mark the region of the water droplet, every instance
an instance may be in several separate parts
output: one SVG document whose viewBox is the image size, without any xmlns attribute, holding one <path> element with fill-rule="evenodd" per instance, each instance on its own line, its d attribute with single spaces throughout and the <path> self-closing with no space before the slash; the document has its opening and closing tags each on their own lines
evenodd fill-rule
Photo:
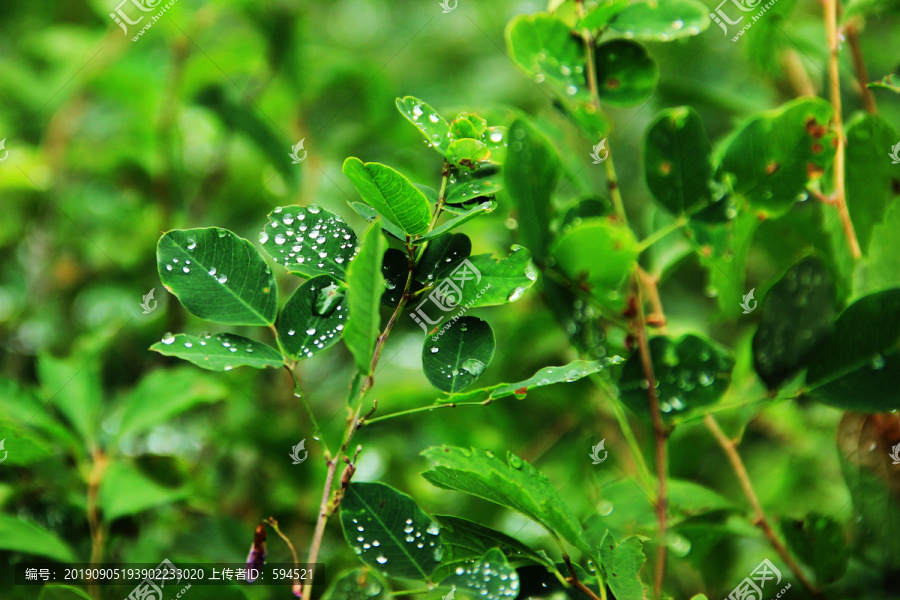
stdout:
<svg viewBox="0 0 900 600">
<path fill-rule="evenodd" d="M 317 214 L 319 213 L 321 209 L 315 204 L 311 204 L 307 209 L 309 213 L 313 214 Z"/>
<path fill-rule="evenodd" d="M 188 273 L 190 273 L 190 269 L 186 266 L 184 267 L 183 268 L 183 272 L 187 274 Z"/>
<path fill-rule="evenodd" d="M 376 559 L 376 561 L 380 564 L 384 564 L 387 562 L 387 558 L 382 555 L 379 555 Z"/>
<path fill-rule="evenodd" d="M 523 295 L 526 288 L 518 287 L 511 291 L 507 298 L 508 302 L 512 302 L 515 301 Z"/>
<path fill-rule="evenodd" d="M 227 231 L 223 229 L 219 229 L 217 233 L 217 234 L 219 238 L 223 238 L 227 235 Z"/>
<path fill-rule="evenodd" d="M 279 245 L 283 245 L 285 243 L 286 239 L 285 235 L 284 235 L 280 233 L 276 235 L 274 239 L 275 243 Z"/>
<path fill-rule="evenodd" d="M 175 336 L 172 333 L 168 332 L 163 336 L 162 340 L 162 343 L 168 345 L 172 344 L 175 340 Z"/>
<path fill-rule="evenodd" d="M 428 534 L 436 536 L 440 533 L 440 529 L 437 523 L 436 523 L 432 521 L 428 528 L 427 527 L 426 531 Z"/>
<path fill-rule="evenodd" d="M 476 377 L 482 373 L 486 367 L 485 363 L 482 362 L 476 359 L 468 359 L 462 363 L 461 368 L 466 371 L 470 374 Z"/>
<path fill-rule="evenodd" d="M 215 276 L 217 271 L 215 267 L 212 267 L 208 272 L 209 275 L 211 276 Z"/>
<path fill-rule="evenodd" d="M 508 459 L 510 466 L 516 469 L 521 469 L 523 465 L 523 460 L 519 457 L 513 454 L 509 454 Z"/>
<path fill-rule="evenodd" d="M 885 359 L 881 354 L 877 354 L 872 360 L 871 365 L 873 370 L 878 370 L 882 369 L 885 365 Z"/>
<path fill-rule="evenodd" d="M 167 264 L 166 267 L 166 268 L 168 271 L 172 271 L 173 269 L 172 265 Z"/>
<path fill-rule="evenodd" d="M 439 352 L 439 348 L 435 346 L 433 346 L 430 348 L 430 352 L 433 354 L 437 353 Z"/>
<path fill-rule="evenodd" d="M 223 283 L 227 282 L 227 276 L 225 275 L 220 275 L 217 279 L 217 281 L 221 284 L 225 284 Z"/>
<path fill-rule="evenodd" d="M 316 329 L 314 328 L 308 328 L 305 332 L 309 335 L 313 335 L 316 333 Z"/>
<path fill-rule="evenodd" d="M 193 239 L 189 239 L 188 241 L 187 248 L 188 250 L 192 250 L 196 248 L 197 245 L 195 240 Z"/>
<path fill-rule="evenodd" d="M 185 347 L 188 348 L 192 348 L 193 345 L 192 342 L 188 341 L 187 340 L 184 344 Z"/>
</svg>

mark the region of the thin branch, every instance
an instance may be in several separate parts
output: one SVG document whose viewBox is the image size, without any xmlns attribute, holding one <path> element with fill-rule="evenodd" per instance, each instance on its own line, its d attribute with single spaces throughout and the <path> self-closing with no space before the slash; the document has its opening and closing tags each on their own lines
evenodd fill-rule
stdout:
<svg viewBox="0 0 900 600">
<path fill-rule="evenodd" d="M 745 495 L 749 502 L 755 514 L 755 523 L 763 532 L 765 536 L 782 559 L 794 573 L 803 586 L 816 598 L 823 598 L 821 590 L 812 585 L 800 568 L 777 537 L 768 520 L 756 495 L 742 460 L 736 449 L 735 442 L 726 436 L 712 415 L 707 414 L 703 421 L 726 454 L 731 464 Z"/>
<path fill-rule="evenodd" d="M 566 579 L 572 586 L 581 591 L 586 595 L 593 600 L 606 600 L 606 592 L 604 583 L 598 572 L 598 580 L 601 597 L 599 597 L 588 587 L 581 582 L 578 578 L 576 572 L 569 556 L 565 553 L 563 553 L 563 558 L 567 566 L 571 576 Z"/>
<path fill-rule="evenodd" d="M 98 565 L 102 562 L 104 554 L 105 526 L 99 515 L 99 488 L 108 465 L 108 459 L 102 450 L 94 448 L 91 453 L 91 469 L 88 476 L 87 503 L 87 514 L 92 543 L 91 562 L 92 567 Z M 94 580 L 89 580 L 89 591 L 93 597 L 100 598 L 100 591 L 97 584 Z"/>
<path fill-rule="evenodd" d="M 869 81 L 869 77 L 861 48 L 859 36 L 856 21 L 852 21 L 845 26 L 846 37 L 849 44 L 856 74 L 857 83 L 863 102 L 866 111 L 874 115 L 878 114 L 873 92 L 867 85 Z"/>
</svg>

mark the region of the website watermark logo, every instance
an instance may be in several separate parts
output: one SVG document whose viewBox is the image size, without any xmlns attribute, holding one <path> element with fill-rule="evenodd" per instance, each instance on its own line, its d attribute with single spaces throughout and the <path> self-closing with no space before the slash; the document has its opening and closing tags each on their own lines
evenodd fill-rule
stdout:
<svg viewBox="0 0 900 600">
<path fill-rule="evenodd" d="M 0 142 L 0 151 L 2 151 L 2 158 L 0 158 L 0 163 L 1 163 L 7 160 L 9 152 L 5 149 L 5 144 L 6 138 L 3 138 Z"/>
<path fill-rule="evenodd" d="M 143 301 L 140 305 L 143 310 L 143 314 L 148 314 L 152 312 L 157 308 L 158 302 L 154 298 L 155 287 L 150 292 L 142 297 Z"/>
<path fill-rule="evenodd" d="M 458 308 L 463 298 L 463 291 L 467 285 L 472 286 L 478 285 L 481 281 L 482 277 L 480 272 L 468 259 L 464 259 L 448 276 L 440 281 L 432 292 L 418 304 L 410 316 L 423 330 L 427 334 L 430 326 L 438 325 L 444 316 L 439 313 L 448 313 Z M 455 318 L 460 316 L 490 287 L 489 283 L 484 289 L 457 314 Z M 433 319 L 429 316 L 429 310 L 434 314 L 434 310 L 425 308 L 429 303 L 437 308 L 439 312 L 437 318 Z"/>
<path fill-rule="evenodd" d="M 892 464 L 896 465 L 900 463 L 900 442 L 898 444 L 892 447 L 892 452 L 888 454 L 892 460 Z M 0 449 L 2 449 L 2 441 L 0 441 Z"/>
<path fill-rule="evenodd" d="M 778 0 L 769 0 L 766 4 L 762 5 L 763 0 L 723 0 L 716 8 L 714 12 L 709 13 L 710 18 L 722 28 L 725 35 L 729 35 L 728 26 L 740 25 L 744 21 L 745 16 L 749 16 L 750 20 L 744 23 L 742 27 L 732 39 L 735 42 L 761 18 L 767 10 L 775 4 Z M 727 13 L 722 7 L 729 4 Z M 736 19 L 732 19 L 730 15 L 739 15 Z M 754 15 L 746 15 L 741 13 L 754 13 Z"/>
<path fill-rule="evenodd" d="M 166 558 L 155 569 L 151 569 L 147 577 L 134 588 L 124 600 L 164 600 L 164 596 L 163 589 L 167 583 L 174 585 L 180 584 L 181 580 L 181 570 L 176 568 L 174 564 Z M 188 584 L 171 598 L 180 598 L 192 586 Z"/>
<path fill-rule="evenodd" d="M 599 443 L 592 447 L 591 452 L 589 456 L 592 460 L 594 465 L 599 464 L 606 460 L 608 453 L 604 447 L 605 442 L 605 438 L 599 442 Z M 603 451 L 602 459 L 599 455 L 600 451 Z"/>
<path fill-rule="evenodd" d="M 303 145 L 305 141 L 305 138 L 302 138 L 297 144 L 293 146 L 290 154 L 289 155 L 292 160 L 292 164 L 298 164 L 304 161 L 307 156 L 307 151 L 305 151 Z M 299 156 L 299 151 L 304 149 L 302 157 Z"/>
<path fill-rule="evenodd" d="M 891 153 L 888 154 L 892 160 L 892 164 L 900 164 L 900 141 L 894 146 L 892 148 Z M 2 149 L 2 141 L 0 141 L 0 149 Z"/>
<path fill-rule="evenodd" d="M 177 0 L 170 0 L 165 4 L 160 6 L 164 0 L 122 0 L 116 8 L 114 12 L 109 13 L 110 18 L 121 27 L 126 37 L 129 35 L 129 26 L 134 25 L 138 25 L 144 20 L 145 16 L 149 16 L 149 20 L 144 24 L 131 41 L 135 42 L 154 24 L 159 20 L 166 11 L 174 5 Z M 140 15 L 138 18 L 133 20 L 125 11 L 122 6 L 130 3 L 134 7 L 128 7 L 129 11 L 132 15 Z M 155 15 L 141 15 L 141 13 L 149 13 L 159 9 Z M 135 8 L 139 12 L 133 12 Z"/>
<path fill-rule="evenodd" d="M 764 559 L 754 570 L 749 577 L 745 578 L 730 594 L 726 600 L 763 600 L 763 590 L 769 580 L 775 580 L 773 585 L 778 585 L 783 577 L 780 572 L 768 559 Z M 775 598 L 780 598 L 791 586 L 790 582 L 786 587 L 779 591 Z"/>
<path fill-rule="evenodd" d="M 292 458 L 293 462 L 292 464 L 299 464 L 303 462 L 307 459 L 308 455 L 308 451 L 305 450 L 305 438 L 296 445 L 292 447 L 292 452 L 288 455 Z M 300 454 L 299 456 L 300 451 L 303 451 L 303 455 L 301 459 Z"/>
<path fill-rule="evenodd" d="M 757 307 L 758 303 L 754 298 L 755 288 L 752 288 L 749 293 L 743 296 L 743 301 L 739 304 L 743 310 L 743 314 L 748 314 L 753 311 Z"/>
<path fill-rule="evenodd" d="M 607 138 L 603 138 L 597 145 L 593 146 L 593 149 L 590 155 L 593 160 L 593 164 L 599 164 L 605 161 L 608 157 L 610 153 L 606 149 Z M 602 157 L 599 155 L 600 151 L 605 151 Z"/>
<path fill-rule="evenodd" d="M 458 4 L 458 0 L 453 0 L 451 5 L 450 0 L 442 0 L 439 4 L 443 10 L 441 11 L 445 14 L 451 12 L 456 9 Z"/>
<path fill-rule="evenodd" d="M 1 440 L 0 440 L 0 451 L 2 451 L 2 458 L 0 458 L 0 463 L 2 463 L 6 460 L 9 452 L 4 449 L 5 439 Z"/>
</svg>

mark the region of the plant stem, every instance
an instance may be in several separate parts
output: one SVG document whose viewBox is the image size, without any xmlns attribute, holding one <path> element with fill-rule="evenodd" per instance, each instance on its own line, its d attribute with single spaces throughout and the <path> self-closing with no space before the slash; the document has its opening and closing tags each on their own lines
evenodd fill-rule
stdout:
<svg viewBox="0 0 900 600">
<path fill-rule="evenodd" d="M 92 462 L 90 472 L 88 476 L 87 503 L 87 514 L 92 543 L 91 560 L 91 566 L 97 566 L 102 562 L 104 553 L 105 526 L 99 517 L 99 488 L 108 465 L 108 459 L 101 449 L 95 448 L 91 452 L 91 458 Z M 99 587 L 93 579 L 89 581 L 89 591 L 91 596 L 97 599 L 101 598 Z"/>
<path fill-rule="evenodd" d="M 837 145 L 833 171 L 834 175 L 833 194 L 851 252 L 854 259 L 861 258 L 861 251 L 849 213 L 846 200 L 845 177 L 845 149 L 846 143 L 842 119 L 842 114 L 840 90 L 839 55 L 839 39 L 837 23 L 838 0 L 823 0 L 825 26 L 827 35 L 830 52 L 828 68 L 828 77 L 830 85 L 830 97 L 834 115 L 834 126 L 837 137 Z"/>
<path fill-rule="evenodd" d="M 869 81 L 869 77 L 861 48 L 856 22 L 852 21 L 845 26 L 846 37 L 850 47 L 858 84 L 865 109 L 869 113 L 874 115 L 878 114 L 877 108 L 872 90 L 867 85 Z"/>
<path fill-rule="evenodd" d="M 637 246 L 638 252 L 641 253 L 654 244 L 671 233 L 682 228 L 687 224 L 689 220 L 687 216 L 681 216 L 669 225 L 658 230 L 639 242 Z"/>
<path fill-rule="evenodd" d="M 413 408 L 392 413 L 371 419 L 365 418 L 360 421 L 360 426 L 367 426 L 379 422 L 394 418 L 427 411 L 429 412 L 434 410 L 444 408 L 456 408 L 462 406 L 486 406 L 494 401 L 492 399 L 488 399 L 484 401 L 435 404 Z"/>
<path fill-rule="evenodd" d="M 271 527 L 287 546 L 292 556 L 295 568 L 299 568 L 299 560 L 295 548 L 290 540 L 280 529 L 277 520 L 270 516 L 265 522 L 265 523 Z M 301 585 L 296 578 L 293 582 L 294 590 L 296 591 L 300 590 Z"/>
<path fill-rule="evenodd" d="M 778 554 L 794 573 L 803 586 L 816 598 L 823 598 L 821 590 L 812 585 L 775 534 L 760 504 L 741 458 L 737 451 L 735 442 L 726 436 L 712 415 L 707 414 L 704 419 L 705 424 L 726 454 L 745 494 L 756 516 L 755 521 Z"/>
<path fill-rule="evenodd" d="M 570 558 L 567 553 L 564 552 L 562 556 L 569 570 L 571 576 L 567 580 L 572 586 L 581 591 L 593 600 L 607 600 L 605 585 L 601 574 L 598 569 L 597 575 L 599 588 L 601 595 L 599 598 L 592 590 L 581 582 L 578 578 Z"/>
<path fill-rule="evenodd" d="M 302 393 L 293 368 L 285 363 L 284 367 L 290 376 L 294 387 L 293 394 L 295 397 L 300 398 L 302 404 L 306 410 L 313 428 L 313 437 L 322 444 L 326 456 L 330 456 L 330 452 L 322 434 L 321 430 L 310 406 L 305 397 Z"/>
</svg>

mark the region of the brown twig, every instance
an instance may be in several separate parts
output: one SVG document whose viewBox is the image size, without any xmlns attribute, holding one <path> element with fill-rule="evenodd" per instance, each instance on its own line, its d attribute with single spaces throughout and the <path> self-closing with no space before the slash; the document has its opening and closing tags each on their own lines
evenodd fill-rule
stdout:
<svg viewBox="0 0 900 600">
<path fill-rule="evenodd" d="M 855 21 L 850 21 L 845 27 L 846 37 L 850 48 L 860 94 L 862 98 L 865 110 L 871 114 L 876 115 L 878 114 L 873 92 L 867 85 L 869 81 L 869 77 L 861 48 L 857 26 Z"/>
<path fill-rule="evenodd" d="M 575 571 L 574 567 L 568 554 L 563 553 L 563 559 L 567 566 L 570 573 L 570 577 L 565 578 L 572 586 L 581 591 L 586 595 L 593 600 L 601 600 L 593 591 L 579 580 Z M 605 599 L 605 589 L 603 595 Z"/>
<path fill-rule="evenodd" d="M 768 520 L 755 492 L 743 462 L 736 448 L 736 443 L 725 435 L 715 418 L 711 414 L 707 414 L 704 419 L 705 424 L 726 454 L 755 515 L 755 523 L 762 531 L 780 557 L 789 567 L 803 586 L 816 598 L 823 598 L 821 590 L 814 586 L 808 579 L 776 535 Z"/>
<path fill-rule="evenodd" d="M 108 459 L 101 449 L 94 449 L 91 453 L 92 466 L 88 476 L 87 503 L 87 514 L 92 543 L 91 560 L 91 565 L 96 566 L 102 563 L 104 552 L 105 527 L 100 517 L 99 510 L 99 488 L 108 465 Z M 89 591 L 92 597 L 100 599 L 99 588 L 94 580 L 89 580 Z"/>
</svg>

